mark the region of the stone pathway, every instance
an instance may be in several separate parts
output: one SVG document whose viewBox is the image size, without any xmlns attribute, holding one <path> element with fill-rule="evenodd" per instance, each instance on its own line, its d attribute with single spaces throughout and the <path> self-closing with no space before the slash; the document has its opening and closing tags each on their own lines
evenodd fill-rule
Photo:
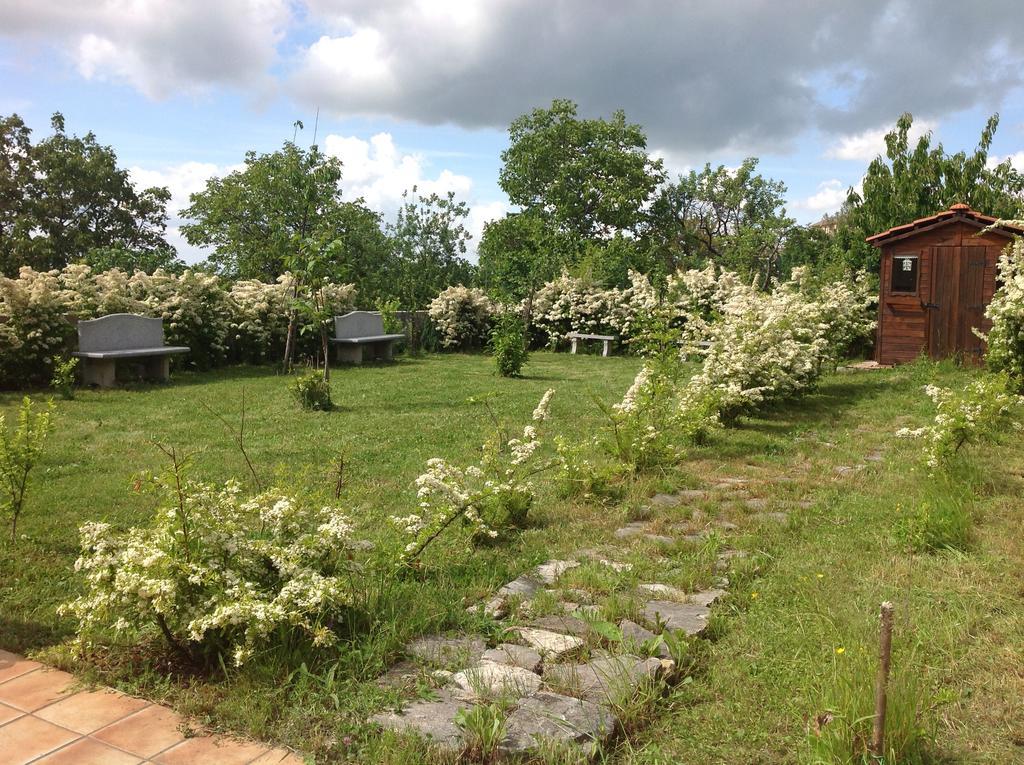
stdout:
<svg viewBox="0 0 1024 765">
<path fill-rule="evenodd" d="M 551 738 L 561 744 L 575 744 L 591 754 L 616 732 L 616 711 L 647 682 L 670 684 L 680 679 L 669 646 L 679 637 L 699 636 L 706 631 L 713 604 L 727 595 L 728 581 L 723 577 L 746 552 L 722 547 L 707 575 L 716 580 L 712 588 L 691 592 L 661 581 L 636 582 L 632 564 L 616 560 L 615 552 L 636 544 L 650 545 L 654 555 L 669 554 L 677 543 L 703 543 L 711 534 L 726 535 L 741 528 L 726 518 L 709 518 L 696 506 L 709 500 L 743 509 L 756 522 L 760 520 L 752 510 L 768 507 L 768 501 L 750 497 L 756 481 L 742 478 L 721 478 L 707 489 L 686 489 L 673 494 L 656 494 L 640 514 L 645 517 L 660 513 L 668 517 L 630 522 L 612 533 L 608 549 L 580 550 L 568 560 L 549 560 L 502 586 L 491 599 L 477 607 L 506 627 L 498 645 L 487 650 L 479 639 L 466 636 L 430 636 L 412 641 L 405 649 L 406 658 L 378 680 L 381 685 L 410 690 L 426 682 L 435 688 L 432 697 L 405 698 L 400 708 L 376 714 L 370 721 L 384 728 L 417 733 L 448 749 L 459 750 L 467 745 L 466 734 L 455 721 L 462 710 L 499 700 L 509 711 L 499 752 L 505 755 L 520 754 Z M 630 603 L 629 616 L 608 624 L 586 590 L 563 582 L 563 576 L 587 566 L 608 567 L 627 589 L 614 592 Z M 544 605 L 537 616 L 535 604 L 542 597 Z M 689 518 L 681 523 L 672 516 Z"/>
<path fill-rule="evenodd" d="M 479 638 L 465 636 L 420 638 L 406 646 L 406 657 L 377 681 L 390 687 L 421 688 L 424 680 L 435 688 L 432 697 L 405 698 L 398 709 L 376 714 L 370 722 L 387 729 L 417 733 L 448 749 L 459 750 L 467 746 L 466 733 L 455 720 L 462 710 L 498 701 L 508 710 L 505 736 L 498 748 L 501 755 L 517 755 L 537 747 L 545 739 L 578 746 L 591 755 L 616 732 L 616 710 L 646 682 L 670 684 L 681 679 L 668 647 L 678 638 L 703 635 L 714 603 L 727 596 L 728 574 L 748 553 L 723 543 L 727 535 L 759 527 L 788 524 L 792 510 L 808 510 L 817 506 L 815 499 L 772 496 L 772 487 L 792 482 L 791 476 L 717 477 L 705 487 L 655 495 L 639 512 L 641 518 L 613 531 L 607 548 L 579 550 L 569 560 L 551 560 L 503 585 L 488 602 L 472 607 L 501 622 L 505 629 L 497 646 L 488 649 Z M 562 585 L 562 578 L 582 566 L 606 566 L 618 577 L 629 577 L 634 565 L 615 559 L 615 553 L 638 544 L 647 556 L 679 555 L 678 544 L 705 544 L 714 535 L 721 545 L 708 573 L 713 587 L 691 593 L 665 582 L 629 580 L 628 592 L 614 592 L 632 604 L 631 616 L 611 624 L 602 622 L 601 608 L 579 584 Z M 850 479 L 884 456 L 875 449 L 858 465 L 834 468 L 833 479 Z M 731 516 L 709 517 L 705 510 L 710 506 Z M 533 605 L 543 597 L 540 616 Z"/>
<path fill-rule="evenodd" d="M 184 720 L 168 708 L 109 690 L 73 691 L 74 677 L 67 673 L 47 668 L 37 662 L 0 650 L 0 765 L 135 765 L 139 763 L 158 763 L 162 765 L 302 765 L 304 760 L 291 752 L 257 743 L 206 735 L 187 737 L 181 730 Z"/>
</svg>

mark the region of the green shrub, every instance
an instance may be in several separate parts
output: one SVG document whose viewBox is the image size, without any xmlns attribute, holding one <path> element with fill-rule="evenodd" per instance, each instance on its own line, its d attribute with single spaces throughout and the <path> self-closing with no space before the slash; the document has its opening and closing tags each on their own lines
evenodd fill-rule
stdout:
<svg viewBox="0 0 1024 765">
<path fill-rule="evenodd" d="M 183 477 L 183 463 L 172 453 L 176 467 L 155 482 L 166 502 L 149 527 L 134 527 L 122 532 L 103 522 L 86 523 L 80 528 L 81 552 L 75 568 L 85 579 L 84 593 L 60 609 L 77 618 L 79 639 L 99 642 L 116 633 L 134 644 L 145 635 L 161 635 L 170 648 L 194 663 L 210 666 L 220 660 L 242 665 L 258 651 L 333 646 L 339 616 L 352 607 L 354 582 L 350 523 L 341 510 L 271 491 L 248 497 L 233 480 L 219 486 L 191 482 Z"/>
<path fill-rule="evenodd" d="M 506 312 L 499 318 L 491 335 L 491 350 L 495 359 L 498 375 L 505 377 L 518 377 L 528 358 L 526 327 L 520 316 L 513 312 Z"/>
<path fill-rule="evenodd" d="M 329 382 L 323 378 L 322 372 L 313 371 L 294 377 L 289 383 L 289 390 L 304 411 L 330 411 L 333 407 Z"/>
<path fill-rule="evenodd" d="M 17 428 L 7 428 L 4 414 L 0 412 L 0 509 L 10 516 L 10 536 L 12 543 L 16 538 L 18 521 L 23 509 L 28 486 L 28 478 L 41 453 L 44 440 L 52 428 L 51 416 L 53 408 L 52 401 L 43 412 L 34 412 L 32 401 L 26 396 L 19 411 Z"/>
<path fill-rule="evenodd" d="M 63 360 L 59 355 L 52 358 L 53 370 L 50 385 L 64 400 L 72 400 L 74 396 L 75 375 L 79 362 L 78 358 L 72 357 Z"/>
</svg>

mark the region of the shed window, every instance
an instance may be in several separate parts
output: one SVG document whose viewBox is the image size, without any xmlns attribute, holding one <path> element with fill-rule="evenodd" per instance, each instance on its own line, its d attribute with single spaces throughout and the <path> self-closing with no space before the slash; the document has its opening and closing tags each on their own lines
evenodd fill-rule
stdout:
<svg viewBox="0 0 1024 765">
<path fill-rule="evenodd" d="M 891 293 L 916 293 L 918 285 L 919 259 L 918 254 L 898 254 L 893 257 L 891 287 Z"/>
</svg>

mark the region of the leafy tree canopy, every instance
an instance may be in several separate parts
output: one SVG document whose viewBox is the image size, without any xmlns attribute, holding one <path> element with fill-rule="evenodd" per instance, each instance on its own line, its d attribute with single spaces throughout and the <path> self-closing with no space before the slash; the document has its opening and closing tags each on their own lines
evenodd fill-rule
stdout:
<svg viewBox="0 0 1024 765">
<path fill-rule="evenodd" d="M 465 203 L 456 200 L 453 191 L 445 195 L 416 196 L 417 188 L 403 194 L 403 203 L 398 212 L 395 223 L 388 227 L 395 259 L 387 274 L 391 281 L 391 293 L 398 297 L 403 308 L 410 310 L 423 309 L 443 289 L 454 284 L 472 285 L 475 275 L 475 268 L 465 257 L 468 242 L 471 237 L 463 224 L 470 211 Z"/>
<path fill-rule="evenodd" d="M 864 178 L 862 194 L 851 189 L 841 216 L 841 223 L 835 242 L 838 257 L 844 258 L 849 265 L 878 270 L 877 250 L 864 242 L 865 237 L 948 208 L 953 204 L 963 202 L 980 212 L 1009 219 L 1019 214 L 1024 204 L 1024 177 L 1006 160 L 992 167 L 988 166 L 988 153 L 999 122 L 998 113 L 989 118 L 974 151 L 947 154 L 941 143 L 933 144 L 931 133 L 925 133 L 913 146 L 908 136 L 914 120 L 911 114 L 905 112 L 886 136 L 886 153 L 872 161 Z"/>
<path fill-rule="evenodd" d="M 162 249 L 146 251 L 131 250 L 120 246 L 92 248 L 79 262 L 89 265 L 95 273 L 117 268 L 128 273 L 140 270 L 150 274 L 159 269 L 179 274 L 186 269 L 186 263 L 177 257 L 173 249 Z"/>
<path fill-rule="evenodd" d="M 785 215 L 784 202 L 785 184 L 757 174 L 758 158 L 748 158 L 734 171 L 721 165 L 714 169 L 709 163 L 700 171 L 694 170 L 663 187 L 651 209 L 649 226 L 645 234 L 653 254 L 669 272 L 681 267 L 700 267 L 710 261 L 728 269 L 759 276 L 762 283 L 777 275 L 782 244 L 795 222 Z"/>
<path fill-rule="evenodd" d="M 288 269 L 300 246 L 312 237 L 319 241 L 337 242 L 330 250 L 330 262 L 318 268 L 329 268 L 332 279 L 353 281 L 360 290 L 360 299 L 371 299 L 380 283 L 379 274 L 389 254 L 379 215 L 366 208 L 361 201 L 342 202 L 342 165 L 339 159 L 323 154 L 315 144 L 307 150 L 289 141 L 280 150 L 264 154 L 246 152 L 245 167 L 222 178 L 210 178 L 205 189 L 191 196 L 190 205 L 181 214 L 192 221 L 181 228 L 189 243 L 215 248 L 208 260 L 218 271 L 232 278 L 248 278 L 272 281 Z"/>
<path fill-rule="evenodd" d="M 558 274 L 561 268 L 568 264 L 562 236 L 538 213 L 527 211 L 508 215 L 485 225 L 479 248 L 479 281 L 495 295 L 504 299 L 521 300 L 534 294 L 545 282 Z"/>
<path fill-rule="evenodd" d="M 639 125 L 627 123 L 623 111 L 618 111 L 609 119 L 583 119 L 577 116 L 577 105 L 567 100 L 555 100 L 549 109 L 538 109 L 513 121 L 509 129 L 510 146 L 502 154 L 503 165 L 498 182 L 513 204 L 535 213 L 543 213 L 560 230 L 573 233 L 582 240 L 609 237 L 617 231 L 634 231 L 643 219 L 643 208 L 664 176 L 662 162 L 647 155 L 645 133 Z"/>
<path fill-rule="evenodd" d="M 323 155 L 315 145 L 307 151 L 292 142 L 286 142 L 281 150 L 269 154 L 245 153 L 245 168 L 221 178 L 210 178 L 204 191 L 190 195 L 190 206 L 180 213 L 194 222 L 181 226 L 185 238 L 192 245 L 214 247 L 214 252 L 208 259 L 221 273 L 236 278 L 254 278 L 269 281 L 282 274 L 295 243 L 323 225 L 328 225 L 341 206 L 341 164 L 338 159 Z"/>
<path fill-rule="evenodd" d="M 0 119 L 0 271 L 13 275 L 22 264 L 41 270 L 58 268 L 83 258 L 93 249 L 112 247 L 138 253 L 141 258 L 173 259 L 174 251 L 164 238 L 169 190 L 161 187 L 136 190 L 126 170 L 119 168 L 113 148 L 99 144 L 93 132 L 81 137 L 66 134 L 64 118 L 58 111 L 50 120 L 54 134 L 33 145 L 30 130 L 17 114 Z"/>
</svg>

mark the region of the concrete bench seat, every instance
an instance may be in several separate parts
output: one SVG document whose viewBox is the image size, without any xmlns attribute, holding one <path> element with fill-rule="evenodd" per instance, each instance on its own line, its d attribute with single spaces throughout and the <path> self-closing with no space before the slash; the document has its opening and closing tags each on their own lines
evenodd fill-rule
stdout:
<svg viewBox="0 0 1024 765">
<path fill-rule="evenodd" d="M 605 357 L 609 356 L 610 350 L 610 345 L 616 338 L 615 336 L 583 333 L 575 332 L 569 332 L 566 337 L 571 340 L 571 353 L 576 355 L 578 340 L 595 340 L 603 342 L 602 356 Z"/>
<path fill-rule="evenodd" d="M 386 334 L 380 335 L 363 337 L 343 338 L 333 338 L 330 342 L 338 344 L 354 344 L 371 343 L 387 341 L 395 341 L 404 338 L 405 334 Z"/>
<path fill-rule="evenodd" d="M 170 355 L 185 353 L 189 351 L 190 347 L 172 346 L 165 346 L 163 347 L 145 348 L 115 351 L 77 352 L 73 354 L 75 357 L 90 359 L 110 359 Z"/>
<path fill-rule="evenodd" d="M 146 359 L 145 374 L 147 378 L 165 381 L 169 378 L 169 356 L 188 352 L 190 348 L 181 346 L 164 346 L 163 319 L 127 314 L 112 314 L 95 319 L 79 321 L 77 325 L 79 349 L 72 355 L 83 360 L 82 371 L 84 384 L 102 387 L 114 387 L 116 380 L 116 363 L 120 360 L 139 358 Z"/>
<path fill-rule="evenodd" d="M 404 337 L 404 333 L 390 334 L 384 332 L 383 321 L 380 312 L 354 311 L 342 316 L 335 317 L 335 336 L 329 340 L 337 347 L 337 360 L 344 363 L 361 364 L 367 354 L 373 359 L 388 360 L 393 359 L 393 344 Z"/>
</svg>

